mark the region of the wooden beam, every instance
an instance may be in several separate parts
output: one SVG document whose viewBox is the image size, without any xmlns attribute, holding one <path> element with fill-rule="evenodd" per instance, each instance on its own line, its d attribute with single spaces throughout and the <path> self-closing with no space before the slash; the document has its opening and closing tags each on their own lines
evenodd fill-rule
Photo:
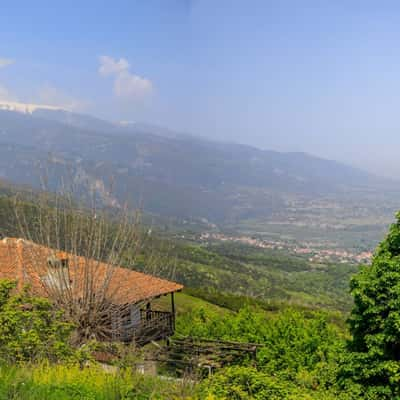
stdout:
<svg viewBox="0 0 400 400">
<path fill-rule="evenodd" d="M 175 332 L 175 305 L 174 298 L 174 294 L 172 291 L 171 296 L 171 304 L 172 320 L 172 327 Z"/>
</svg>

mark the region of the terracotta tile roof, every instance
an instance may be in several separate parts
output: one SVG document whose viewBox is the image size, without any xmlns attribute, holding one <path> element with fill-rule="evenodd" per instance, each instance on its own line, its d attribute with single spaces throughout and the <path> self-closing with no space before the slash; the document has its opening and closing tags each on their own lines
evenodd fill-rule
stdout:
<svg viewBox="0 0 400 400">
<path fill-rule="evenodd" d="M 37 295 L 46 296 L 46 279 L 49 279 L 49 272 L 52 268 L 48 267 L 48 258 L 68 259 L 68 285 L 72 285 L 76 293 L 84 293 L 84 284 L 91 284 L 98 288 L 106 287 L 107 296 L 116 304 L 133 304 L 167 294 L 182 290 L 182 285 L 129 269 L 118 267 L 113 267 L 95 260 L 91 260 L 63 252 L 58 252 L 22 239 L 6 238 L 0 241 L 0 279 L 8 279 L 17 280 L 19 288 L 27 283 Z M 91 270 L 93 278 L 88 279 L 86 273 Z M 110 283 L 105 285 L 106 280 Z"/>
</svg>

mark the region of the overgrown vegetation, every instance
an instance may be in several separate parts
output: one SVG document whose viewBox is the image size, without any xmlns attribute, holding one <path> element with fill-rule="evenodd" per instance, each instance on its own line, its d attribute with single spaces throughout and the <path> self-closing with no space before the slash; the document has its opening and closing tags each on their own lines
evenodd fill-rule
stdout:
<svg viewBox="0 0 400 400">
<path fill-rule="evenodd" d="M 383 399 L 389 399 L 400 398 L 400 243 L 400 213 L 398 213 L 396 222 L 391 226 L 388 236 L 379 246 L 371 267 L 364 267 L 361 271 L 351 282 L 351 287 L 355 302 L 349 323 L 352 336 L 349 346 L 350 353 L 342 374 L 344 379 L 352 379 L 363 386 L 368 396 Z"/>
<path fill-rule="evenodd" d="M 126 251 L 120 264 L 181 282 L 187 287 L 198 289 L 205 295 L 205 287 L 209 293 L 231 293 L 257 299 L 269 304 L 273 307 L 282 303 L 298 306 L 328 308 L 350 311 L 352 302 L 348 289 L 348 283 L 352 275 L 358 270 L 358 266 L 338 264 L 319 264 L 311 263 L 304 258 L 291 256 L 283 252 L 259 249 L 235 243 L 228 243 L 205 247 L 198 244 L 162 238 L 156 232 L 149 235 L 147 231 L 142 230 L 141 246 L 135 246 L 135 255 Z M 15 205 L 11 197 L 0 197 L 0 233 L 9 236 L 20 236 L 20 231 L 15 213 Z M 19 204 L 28 225 L 25 230 L 33 231 L 37 225 L 37 206 L 28 201 Z"/>
<path fill-rule="evenodd" d="M 51 365 L 44 362 L 36 365 L 14 366 L 0 366 L 0 398 L 10 400 L 151 400 L 178 399 L 189 399 L 194 393 L 193 385 L 188 382 L 174 382 L 133 373 L 126 370 L 115 373 L 109 373 L 93 365 L 89 368 L 81 369 L 75 365 Z"/>
<path fill-rule="evenodd" d="M 32 297 L 27 290 L 15 292 L 16 283 L 9 281 L 0 281 L 0 362 L 16 363 L 22 361 L 34 362 L 46 359 L 54 362 L 70 358 L 74 353 L 69 345 L 69 337 L 73 329 L 73 325 L 63 320 L 61 312 L 55 310 L 48 300 Z"/>
<path fill-rule="evenodd" d="M 200 296 L 205 296 L 209 299 L 219 297 L 225 294 L 233 294 L 255 299 L 268 303 L 273 307 L 283 303 L 298 307 L 327 308 L 335 310 L 351 311 L 352 301 L 348 287 L 351 276 L 358 271 L 359 266 L 342 264 L 316 264 L 300 257 L 295 257 L 283 252 L 260 249 L 235 243 L 226 243 L 222 245 L 212 245 L 207 247 L 197 244 L 175 241 L 169 245 L 169 256 L 174 258 L 174 269 L 159 269 L 158 273 L 163 277 L 172 278 L 182 283 L 187 287 L 197 290 Z M 153 251 L 158 248 L 161 253 L 166 241 L 161 241 L 156 237 L 147 243 Z M 145 270 L 147 261 L 145 248 L 142 256 L 137 258 L 135 267 Z"/>
<path fill-rule="evenodd" d="M 329 313 L 318 311 L 303 311 L 288 309 L 277 313 L 266 312 L 259 308 L 247 306 L 236 313 L 222 316 L 204 309 L 197 310 L 178 319 L 178 334 L 224 340 L 243 342 L 257 343 L 263 346 L 257 350 L 257 368 L 250 363 L 222 372 L 210 381 L 212 392 L 219 395 L 225 393 L 226 398 L 248 399 L 243 393 L 251 394 L 260 399 L 271 389 L 271 398 L 287 398 L 277 396 L 283 393 L 291 394 L 300 393 L 300 388 L 304 388 L 304 393 L 312 392 L 321 393 L 338 390 L 336 379 L 342 358 L 345 352 L 347 333 L 343 328 L 331 322 L 332 318 Z M 232 386 L 236 382 L 243 387 L 234 395 L 235 389 L 230 389 L 228 383 L 231 379 Z M 248 383 L 251 387 L 246 388 L 246 379 L 251 379 Z M 244 396 L 238 395 L 241 389 Z M 268 379 L 259 381 L 263 376 Z"/>
<path fill-rule="evenodd" d="M 247 400 L 254 399 L 361 400 L 400 399 L 400 352 L 398 344 L 400 336 L 400 214 L 398 219 L 376 252 L 372 266 L 363 267 L 357 274 L 358 268 L 345 265 L 318 265 L 298 257 L 230 244 L 203 247 L 196 244 L 176 242 L 168 256 L 175 261 L 175 277 L 189 286 L 185 294 L 177 297 L 178 314 L 176 335 L 259 344 L 256 361 L 245 358 L 199 383 L 146 377 L 132 371 L 132 362 L 119 362 L 107 373 L 91 360 L 90 351 L 71 346 L 71 333 L 76 327 L 65 321 L 62 311 L 55 310 L 49 301 L 31 296 L 27 290 L 16 292 L 14 282 L 4 281 L 0 285 L 0 399 L 144 399 Z M 151 235 L 131 266 L 145 270 L 154 248 L 156 254 L 161 254 L 165 242 Z M 17 232 L 14 217 L 8 213 L 13 207 L 10 198 L 0 198 L 0 222 L 4 233 L 12 235 Z M 162 268 L 154 272 L 171 278 L 171 270 Z M 348 283 L 354 274 L 350 287 L 355 303 L 347 293 Z M 124 261 L 132 258 L 128 251 L 120 258 Z M 27 211 L 34 210 L 30 202 L 23 204 Z M 351 314 L 346 311 L 353 307 Z"/>
</svg>

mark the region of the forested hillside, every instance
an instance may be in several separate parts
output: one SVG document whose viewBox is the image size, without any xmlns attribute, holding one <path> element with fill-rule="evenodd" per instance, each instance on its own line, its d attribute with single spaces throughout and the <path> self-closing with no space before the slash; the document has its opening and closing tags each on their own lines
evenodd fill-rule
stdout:
<svg viewBox="0 0 400 400">
<path fill-rule="evenodd" d="M 131 266 L 128 260 L 126 266 L 156 274 L 162 277 L 175 280 L 190 288 L 196 289 L 199 296 L 207 298 L 213 293 L 230 293 L 257 298 L 272 304 L 286 302 L 297 305 L 348 310 L 351 306 L 351 300 L 348 291 L 348 283 L 351 276 L 358 270 L 358 266 L 342 264 L 325 264 L 311 263 L 305 258 L 292 256 L 282 251 L 273 251 L 232 243 L 208 246 L 165 237 L 155 231 L 150 237 L 146 236 L 146 230 L 143 226 L 144 241 L 139 254 L 135 257 L 135 264 Z M 15 213 L 16 209 L 14 197 L 3 194 L 0 198 L 0 233 L 5 236 L 18 237 L 21 233 Z M 35 221 L 37 212 L 33 198 L 22 202 L 27 217 Z M 152 266 L 149 272 L 149 260 L 156 252 L 162 265 Z M 4 190 L 12 191 L 11 186 Z"/>
<path fill-rule="evenodd" d="M 234 244 L 215 245 L 208 247 L 204 247 L 197 245 L 177 244 L 170 254 L 177 259 L 173 277 L 187 286 L 198 289 L 198 295 L 208 293 L 226 292 L 248 296 L 263 300 L 271 303 L 280 302 L 316 307 L 329 307 L 335 309 L 349 310 L 351 306 L 351 300 L 348 289 L 348 283 L 352 275 L 358 270 L 358 266 L 342 264 L 321 264 L 311 263 L 304 258 L 291 256 L 283 252 L 256 249 L 252 247 Z"/>
<path fill-rule="evenodd" d="M 158 373 L 165 378 L 141 376 L 131 370 L 132 365 L 160 351 L 162 344 L 139 349 L 94 341 L 89 341 L 84 347 L 76 348 L 68 338 L 74 331 L 74 325 L 63 319 L 63 313 L 55 310 L 48 301 L 31 297 L 28 291 L 17 295 L 13 290 L 15 282 L 0 282 L 0 362 L 0 394 L 13 393 L 14 398 L 28 399 L 67 399 L 96 398 L 155 399 L 174 398 L 203 400 L 252 399 L 324 399 L 360 400 L 366 398 L 374 400 L 393 399 L 398 387 L 386 380 L 392 378 L 391 368 L 397 368 L 396 350 L 384 353 L 374 361 L 378 372 L 371 381 L 362 360 L 383 347 L 378 331 L 373 349 L 365 345 L 365 335 L 369 336 L 367 303 L 373 304 L 375 316 L 379 319 L 380 310 L 389 306 L 395 322 L 396 303 L 388 303 L 369 290 L 368 279 L 378 279 L 377 291 L 384 296 L 394 296 L 397 279 L 398 222 L 392 226 L 390 234 L 380 247 L 372 266 L 359 270 L 359 266 L 314 264 L 299 256 L 295 257 L 282 252 L 229 243 L 206 245 L 166 236 L 165 232 L 143 228 L 144 242 L 134 263 L 126 266 L 174 279 L 186 285 L 184 292 L 176 296 L 176 332 L 170 343 L 189 337 L 191 342 L 252 344 L 257 347 L 256 357 L 227 358 L 229 362 L 215 368 L 211 377 L 200 367 L 188 370 L 181 367 L 184 361 L 192 365 L 186 353 L 158 364 Z M 19 236 L 19 228 L 15 211 L 22 212 L 31 230 L 36 228 L 38 204 L 34 194 L 21 192 L 16 206 L 15 188 L 5 185 L 0 198 L 0 230 L 4 235 Z M 98 353 L 111 354 L 108 368 L 114 368 L 112 374 L 105 373 L 96 361 Z M 164 297 L 154 304 L 160 309 L 171 307 Z M 388 324 L 384 329 L 389 339 L 394 325 Z M 53 204 L 50 196 L 49 209 L 41 208 L 41 212 L 51 212 Z M 157 265 L 149 261 L 154 257 L 159 261 Z M 347 325 L 350 310 L 352 324 Z M 394 271 L 384 271 L 389 265 Z M 49 366 L 54 361 L 58 367 Z M 126 253 L 126 261 L 132 258 Z M 110 219 L 111 226 L 117 221 Z M 363 396 L 366 389 L 369 397 Z"/>
<path fill-rule="evenodd" d="M 344 197 L 348 196 L 359 201 L 367 193 L 376 197 L 381 187 L 389 187 L 389 182 L 349 166 L 301 153 L 282 153 L 263 150 L 238 144 L 215 142 L 187 135 L 164 133 L 163 129 L 131 125 L 120 125 L 62 111 L 38 110 L 31 114 L 0 110 L 0 175 L 16 183 L 23 183 L 38 187 L 45 176 L 49 189 L 56 190 L 62 179 L 72 182 L 83 191 L 96 190 L 104 204 L 117 206 L 127 201 L 131 204 L 153 214 L 171 218 L 205 220 L 215 224 L 234 223 L 254 218 L 260 221 L 278 217 L 304 204 L 312 206 L 313 201 L 328 198 L 328 203 L 346 205 Z M 372 209 L 369 215 L 376 217 Z"/>
</svg>

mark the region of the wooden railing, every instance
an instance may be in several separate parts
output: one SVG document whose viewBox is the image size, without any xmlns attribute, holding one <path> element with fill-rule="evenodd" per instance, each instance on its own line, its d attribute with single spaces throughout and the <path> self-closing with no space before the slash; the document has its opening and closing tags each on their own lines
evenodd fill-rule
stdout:
<svg viewBox="0 0 400 400">
<path fill-rule="evenodd" d="M 125 327 L 121 333 L 121 340 L 128 342 L 133 341 L 140 345 L 143 345 L 152 341 L 166 338 L 174 334 L 174 315 L 170 312 L 150 310 L 140 310 L 140 322 L 138 325 L 126 328 Z"/>
</svg>

